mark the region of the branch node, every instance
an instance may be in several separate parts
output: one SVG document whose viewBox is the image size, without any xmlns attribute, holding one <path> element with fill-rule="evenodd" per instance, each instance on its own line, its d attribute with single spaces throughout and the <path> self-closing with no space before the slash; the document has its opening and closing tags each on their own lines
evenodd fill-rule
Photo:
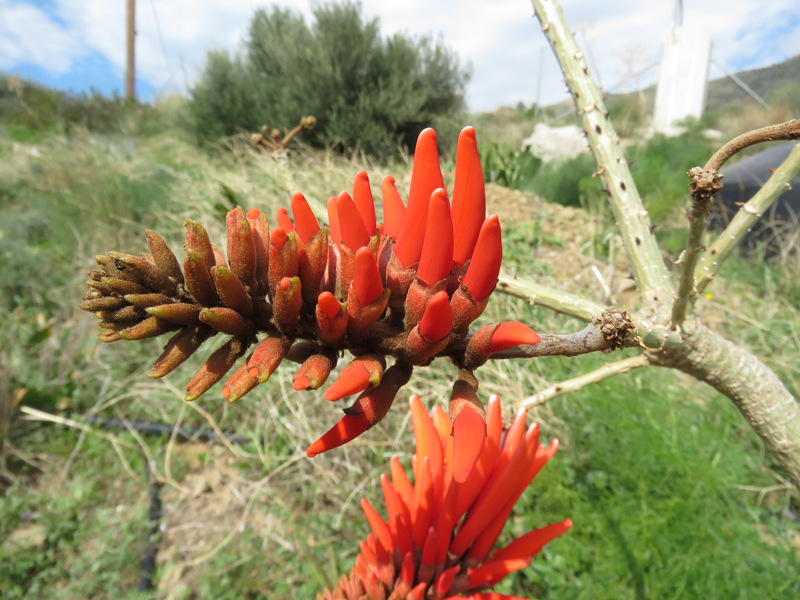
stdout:
<svg viewBox="0 0 800 600">
<path fill-rule="evenodd" d="M 612 306 L 603 311 L 600 315 L 594 318 L 593 322 L 598 325 L 600 330 L 608 344 L 608 348 L 603 349 L 603 353 L 608 353 L 614 350 L 622 348 L 628 345 L 633 338 L 636 327 L 629 313 Z"/>
</svg>

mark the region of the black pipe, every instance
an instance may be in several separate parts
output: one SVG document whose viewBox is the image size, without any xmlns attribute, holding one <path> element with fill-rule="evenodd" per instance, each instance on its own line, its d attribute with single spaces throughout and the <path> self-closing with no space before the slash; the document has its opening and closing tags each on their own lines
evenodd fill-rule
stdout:
<svg viewBox="0 0 800 600">
<path fill-rule="evenodd" d="M 175 427 L 169 424 L 111 418 L 102 418 L 94 416 L 83 416 L 82 419 L 92 424 L 98 425 L 103 428 L 124 430 L 130 428 L 145 434 L 171 436 Z M 186 440 L 194 439 L 205 442 L 218 440 L 220 436 L 214 430 L 202 429 L 195 427 L 187 427 L 179 426 L 177 430 L 177 435 Z M 239 445 L 243 445 L 253 441 L 251 438 L 231 432 L 221 432 L 225 439 L 231 443 Z M 259 438 L 262 443 L 264 438 Z"/>
<path fill-rule="evenodd" d="M 141 571 L 138 591 L 150 591 L 154 589 L 153 582 L 153 573 L 155 569 L 155 562 L 157 547 L 156 541 L 159 535 L 162 506 L 159 494 L 162 484 L 154 480 L 150 467 L 149 461 L 145 459 L 145 468 L 149 482 L 149 498 L 148 519 L 151 525 L 141 564 Z"/>
</svg>

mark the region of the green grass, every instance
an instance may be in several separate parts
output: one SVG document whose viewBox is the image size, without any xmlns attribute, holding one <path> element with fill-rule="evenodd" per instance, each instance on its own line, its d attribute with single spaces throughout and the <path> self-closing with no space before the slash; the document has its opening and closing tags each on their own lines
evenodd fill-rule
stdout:
<svg viewBox="0 0 800 600">
<path fill-rule="evenodd" d="M 292 367 L 282 366 L 269 382 L 232 407 L 220 399 L 218 388 L 189 406 L 181 400 L 181 388 L 210 349 L 160 382 L 144 376 L 163 340 L 97 345 L 95 320 L 76 309 L 93 255 L 112 249 L 144 251 L 143 229 L 155 228 L 179 248 L 184 218 L 205 222 L 214 241 L 224 240 L 222 214 L 237 203 L 273 211 L 301 189 L 318 209 L 331 194 L 350 187 L 360 164 L 330 156 L 298 152 L 287 165 L 236 147 L 229 155 L 207 156 L 178 137 L 163 135 L 151 138 L 45 138 L 42 158 L 11 157 L 10 141 L 0 141 L 0 214 L 1 290 L 0 399 L 55 413 L 88 414 L 236 430 L 254 441 L 242 447 L 182 443 L 165 438 L 27 422 L 17 415 L 8 436 L 0 511 L 0 589 L 8 598 L 160 597 L 309 598 L 351 568 L 359 541 L 368 531 L 358 503 L 362 495 L 379 504 L 378 475 L 396 451 L 407 461 L 411 436 L 405 402 L 409 393 L 418 393 L 431 405 L 446 397 L 455 370 L 446 362 L 418 372 L 384 422 L 355 443 L 308 461 L 304 449 L 342 413 L 318 395 L 291 390 Z M 562 447 L 516 507 L 507 537 L 570 516 L 575 527 L 500 589 L 541 598 L 788 598 L 800 595 L 796 512 L 755 435 L 729 402 L 707 387 L 667 370 L 638 370 L 552 401 L 534 412 L 544 439 L 558 436 Z M 759 353 L 795 388 L 798 317 L 794 271 L 790 265 L 758 265 L 742 262 L 723 273 L 700 309 L 714 311 L 725 334 Z M 500 393 L 508 415 L 522 398 L 554 382 L 595 368 L 618 356 L 591 356 L 489 364 L 481 370 L 481 394 Z M 563 240 L 533 222 L 506 226 L 506 262 L 518 276 L 550 281 L 560 266 L 531 260 L 531 246 L 565 247 Z M 147 459 L 163 483 L 164 515 L 155 593 L 137 594 L 139 565 L 147 535 Z M 582 325 L 510 298 L 495 298 L 483 322 L 514 317 L 546 332 L 574 331 Z M 367 165 L 373 183 L 391 172 L 405 190 L 410 177 L 406 165 Z M 15 548 L 9 540 L 30 525 L 42 536 L 36 545 Z"/>
</svg>

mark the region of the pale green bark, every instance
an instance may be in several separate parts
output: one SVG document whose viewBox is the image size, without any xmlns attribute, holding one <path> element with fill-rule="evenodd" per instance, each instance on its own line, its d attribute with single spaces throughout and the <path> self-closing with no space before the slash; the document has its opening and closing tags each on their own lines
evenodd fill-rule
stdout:
<svg viewBox="0 0 800 600">
<path fill-rule="evenodd" d="M 800 405 L 773 371 L 749 351 L 711 331 L 689 313 L 693 279 L 698 277 L 701 290 L 710 281 L 731 248 L 749 228 L 767 201 L 775 196 L 800 167 L 800 150 L 795 150 L 789 160 L 736 219 L 695 268 L 693 263 L 703 250 L 698 240 L 703 228 L 698 226 L 688 246 L 691 255 L 679 295 L 664 264 L 647 216 L 603 105 L 600 91 L 590 76 L 585 60 L 564 20 L 560 7 L 552 0 L 532 0 L 535 12 L 561 66 L 591 147 L 599 166 L 598 172 L 607 188 L 611 207 L 618 223 L 644 305 L 634 317 L 637 340 L 651 364 L 679 369 L 712 386 L 731 399 L 780 464 L 795 487 L 800 491 Z M 523 282 L 503 280 L 499 289 L 586 320 L 600 314 L 599 306 L 579 298 Z M 626 370 L 609 368 L 608 374 Z M 669 310 L 676 297 L 675 312 Z"/>
</svg>

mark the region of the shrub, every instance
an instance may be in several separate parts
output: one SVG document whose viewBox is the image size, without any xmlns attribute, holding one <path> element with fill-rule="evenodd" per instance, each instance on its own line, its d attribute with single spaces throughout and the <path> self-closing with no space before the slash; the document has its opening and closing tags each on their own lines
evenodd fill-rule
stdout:
<svg viewBox="0 0 800 600">
<path fill-rule="evenodd" d="M 312 143 L 347 150 L 362 149 L 374 155 L 387 155 L 402 145 L 410 148 L 420 129 L 462 109 L 464 105 L 464 88 L 468 75 L 455 54 L 431 37 L 412 38 L 398 33 L 385 39 L 380 36 L 378 19 L 364 19 L 359 3 L 346 2 L 315 5 L 314 22 L 309 26 L 301 14 L 282 8 L 259 9 L 253 14 L 242 54 L 232 56 L 225 51 L 211 50 L 203 75 L 191 91 L 195 133 L 201 141 L 209 141 L 241 131 L 255 131 L 265 124 L 271 127 L 291 127 L 306 115 L 315 115 L 317 127 L 303 137 Z"/>
</svg>

